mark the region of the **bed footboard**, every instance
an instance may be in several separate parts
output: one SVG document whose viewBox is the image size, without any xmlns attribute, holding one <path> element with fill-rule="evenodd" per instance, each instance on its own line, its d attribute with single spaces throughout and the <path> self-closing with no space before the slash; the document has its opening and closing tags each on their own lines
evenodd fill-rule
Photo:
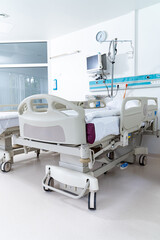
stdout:
<svg viewBox="0 0 160 240">
<path fill-rule="evenodd" d="M 124 145 L 128 145 L 128 134 L 137 131 L 146 124 L 150 125 L 148 124 L 154 123 L 155 130 L 156 132 L 158 103 L 158 102 L 157 98 L 143 97 L 129 97 L 123 100 L 121 111 L 120 132 L 121 136 L 122 136 Z"/>
<path fill-rule="evenodd" d="M 86 144 L 86 133 L 85 114 L 83 108 L 72 103 L 64 99 L 54 96 L 46 94 L 40 94 L 38 95 L 34 95 L 27 98 L 19 105 L 18 111 L 19 115 L 20 133 L 21 137 L 29 139 L 47 142 L 69 144 Z M 65 109 L 75 110 L 75 114 L 73 116 L 69 116 L 61 111 Z"/>
</svg>

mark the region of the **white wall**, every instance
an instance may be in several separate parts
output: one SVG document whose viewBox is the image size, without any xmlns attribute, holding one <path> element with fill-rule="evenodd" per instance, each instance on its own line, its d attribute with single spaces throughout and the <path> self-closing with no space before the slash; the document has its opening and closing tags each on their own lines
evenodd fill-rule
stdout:
<svg viewBox="0 0 160 240">
<path fill-rule="evenodd" d="M 137 37 L 138 41 L 137 44 L 138 48 L 137 50 L 138 54 L 137 58 L 138 60 L 138 64 L 137 62 L 138 70 L 137 68 L 138 75 L 149 74 L 160 73 L 160 25 L 159 27 L 160 21 L 160 3 L 150 7 L 142 9 L 138 11 L 138 27 L 137 32 L 138 36 Z M 130 91 L 128 94 L 130 96 L 149 96 L 156 97 L 158 98 L 159 112 L 158 117 L 159 115 L 159 130 L 160 128 L 160 88 L 150 88 L 146 89 Z M 143 145 L 147 146 L 149 150 L 150 153 L 160 154 L 160 139 L 155 137 L 156 136 L 145 136 L 143 139 Z"/>
<path fill-rule="evenodd" d="M 139 10 L 138 17 L 138 74 L 139 74 L 160 73 L 160 3 L 141 10 Z"/>
<path fill-rule="evenodd" d="M 105 22 L 93 26 L 64 36 L 56 39 L 53 39 L 50 44 L 50 57 L 65 53 L 72 52 L 76 50 L 80 50 L 80 53 L 78 54 L 52 59 L 50 62 L 51 69 L 50 74 L 50 78 L 49 93 L 54 94 L 67 99 L 72 100 L 85 100 L 85 95 L 90 94 L 89 89 L 89 78 L 86 72 L 86 57 L 92 55 L 96 54 L 99 52 L 103 53 L 107 53 L 109 45 L 108 43 L 99 44 L 95 39 L 96 33 L 101 30 L 106 30 L 108 34 L 108 39 L 112 39 L 117 37 L 119 39 L 126 39 L 133 40 L 134 45 L 134 12 L 131 13 L 115 19 Z M 125 54 L 131 50 L 129 43 L 118 43 L 118 51 L 116 64 L 115 69 L 115 76 L 118 77 L 129 76 L 134 75 L 134 59 L 130 59 L 128 54 Z M 53 92 L 52 87 L 52 80 L 57 77 L 58 83 L 58 90 Z"/>
<path fill-rule="evenodd" d="M 115 72 L 115 77 L 134 76 L 134 67 L 137 67 L 136 71 L 138 75 L 157 73 L 160 73 L 160 29 L 159 25 L 160 21 L 160 3 L 147 8 L 139 10 L 137 15 L 133 12 L 107 22 L 104 22 L 86 29 L 52 40 L 50 44 L 50 56 L 53 56 L 77 50 L 82 51 L 78 54 L 54 59 L 50 61 L 51 70 L 50 72 L 49 93 L 71 100 L 84 100 L 86 94 L 90 94 L 89 89 L 89 81 L 88 76 L 86 73 L 86 56 L 101 52 L 103 53 L 108 51 L 108 44 L 100 44 L 96 42 L 95 37 L 97 32 L 101 30 L 106 30 L 108 33 L 108 39 L 112 39 L 116 37 L 119 39 L 128 39 L 133 40 L 133 46 L 136 38 L 136 54 L 137 52 L 136 61 L 136 65 L 134 65 L 134 59 L 128 59 L 126 52 L 130 50 L 127 45 L 119 44 L 118 49 L 119 57 L 117 54 L 117 60 Z M 130 90 L 127 91 L 127 96 L 151 96 L 158 97 L 159 105 L 160 107 L 160 88 L 149 88 L 148 89 Z M 158 139 L 154 136 L 144 137 L 143 144 L 149 148 L 149 152 L 153 153 L 160 154 L 160 139 Z M 58 91 L 52 91 L 52 80 L 57 77 L 58 83 Z M 123 91 L 119 91 L 117 98 L 122 98 L 123 94 Z M 160 126 L 160 112 L 159 114 L 159 128 Z M 101 92 L 101 94 L 105 94 L 105 92 Z"/>
</svg>

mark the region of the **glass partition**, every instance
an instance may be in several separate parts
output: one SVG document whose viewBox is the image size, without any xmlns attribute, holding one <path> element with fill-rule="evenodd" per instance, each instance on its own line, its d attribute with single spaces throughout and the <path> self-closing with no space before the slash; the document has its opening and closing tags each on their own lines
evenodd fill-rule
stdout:
<svg viewBox="0 0 160 240">
<path fill-rule="evenodd" d="M 0 108 L 0 111 L 7 111 L 10 109 L 14 110 L 16 108 L 16 104 L 18 105 L 23 99 L 31 95 L 42 93 L 48 93 L 48 76 L 47 67 L 29 67 L 25 68 L 0 68 L 0 105 L 14 105 L 12 106 L 8 106 L 4 107 L 4 106 Z"/>
<path fill-rule="evenodd" d="M 31 95 L 43 93 L 48 93 L 48 78 L 47 42 L 13 42 L 11 43 L 0 43 L 0 111 L 4 111 L 13 110 L 17 109 L 18 104 L 25 98 Z"/>
<path fill-rule="evenodd" d="M 22 64 L 47 63 L 47 42 L 18 42 L 14 43 L 0 43 L 0 64 Z"/>
</svg>

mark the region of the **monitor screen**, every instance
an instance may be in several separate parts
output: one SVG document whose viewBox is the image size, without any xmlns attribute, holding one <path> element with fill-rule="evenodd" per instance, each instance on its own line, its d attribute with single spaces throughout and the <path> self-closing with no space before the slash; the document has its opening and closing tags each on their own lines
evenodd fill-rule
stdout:
<svg viewBox="0 0 160 240">
<path fill-rule="evenodd" d="M 99 65 L 98 59 L 98 55 L 94 55 L 94 56 L 87 57 L 87 70 L 98 69 Z"/>
<path fill-rule="evenodd" d="M 103 69 L 103 70 L 107 70 L 107 67 L 106 54 L 100 55 L 102 54 L 99 54 L 95 55 L 87 57 L 87 71 L 97 71 Z"/>
</svg>

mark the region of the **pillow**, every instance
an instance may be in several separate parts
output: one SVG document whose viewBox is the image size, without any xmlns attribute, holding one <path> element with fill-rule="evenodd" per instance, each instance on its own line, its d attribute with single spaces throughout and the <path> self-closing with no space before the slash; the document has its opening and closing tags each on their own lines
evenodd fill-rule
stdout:
<svg viewBox="0 0 160 240">
<path fill-rule="evenodd" d="M 98 109 L 100 110 L 98 111 L 89 112 L 85 114 L 85 118 L 86 122 L 90 122 L 95 118 L 99 118 L 113 116 L 118 116 L 120 115 L 120 111 L 118 109 L 108 110 L 104 108 L 102 110 Z"/>
<path fill-rule="evenodd" d="M 110 100 L 110 101 L 106 103 L 107 104 L 105 105 L 111 109 L 116 109 L 120 111 L 121 111 L 121 108 L 123 99 L 119 98 L 121 99 L 115 98 L 113 99 Z"/>
</svg>

